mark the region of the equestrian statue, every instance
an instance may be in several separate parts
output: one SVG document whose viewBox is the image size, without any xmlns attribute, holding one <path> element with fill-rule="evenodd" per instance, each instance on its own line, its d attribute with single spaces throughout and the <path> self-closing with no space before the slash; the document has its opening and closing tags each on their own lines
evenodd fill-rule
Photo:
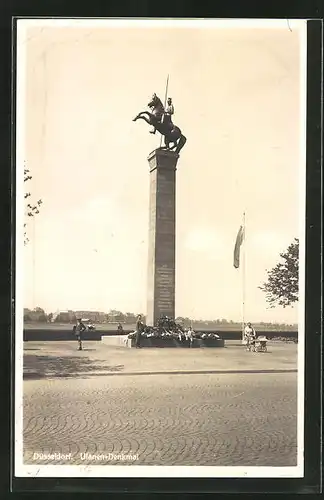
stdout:
<svg viewBox="0 0 324 500">
<path fill-rule="evenodd" d="M 159 97 L 154 93 L 151 100 L 147 105 L 151 110 L 151 112 L 145 111 L 139 113 L 132 121 L 136 121 L 142 119 L 154 127 L 149 133 L 155 134 L 156 130 L 164 137 L 164 149 L 171 151 L 174 150 L 178 154 L 185 144 L 187 139 L 182 133 L 179 127 L 174 125 L 171 118 L 174 113 L 174 107 L 172 103 L 172 99 L 168 97 L 167 108 L 164 107 Z"/>
</svg>

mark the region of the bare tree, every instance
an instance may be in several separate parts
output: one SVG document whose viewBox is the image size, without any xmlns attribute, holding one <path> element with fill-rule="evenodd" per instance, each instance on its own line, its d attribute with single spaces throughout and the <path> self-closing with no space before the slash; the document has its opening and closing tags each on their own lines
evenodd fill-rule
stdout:
<svg viewBox="0 0 324 500">
<path fill-rule="evenodd" d="M 31 196 L 31 192 L 25 192 L 24 197 L 26 201 L 25 212 L 25 216 L 28 217 L 33 217 L 38 214 L 39 214 L 39 209 L 42 203 L 41 199 L 38 200 L 34 203 L 28 200 Z M 28 169 L 24 168 L 24 182 L 29 182 L 32 178 Z M 26 245 L 29 241 L 28 237 L 27 236 L 27 222 L 25 222 L 24 225 L 24 244 Z"/>
</svg>

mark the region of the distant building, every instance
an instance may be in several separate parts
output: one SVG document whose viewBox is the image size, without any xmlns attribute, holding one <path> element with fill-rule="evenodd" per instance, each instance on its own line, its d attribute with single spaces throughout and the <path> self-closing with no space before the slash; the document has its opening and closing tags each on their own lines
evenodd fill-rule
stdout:
<svg viewBox="0 0 324 500">
<path fill-rule="evenodd" d="M 97 311 L 91 311 L 79 310 L 74 313 L 77 318 L 89 319 L 91 321 L 95 323 L 104 323 L 106 320 L 107 314 L 103 312 Z"/>
<path fill-rule="evenodd" d="M 58 323 L 71 323 L 75 321 L 76 317 L 75 312 L 71 310 L 58 310 L 60 311 L 56 311 L 53 315 L 52 321 Z"/>
</svg>

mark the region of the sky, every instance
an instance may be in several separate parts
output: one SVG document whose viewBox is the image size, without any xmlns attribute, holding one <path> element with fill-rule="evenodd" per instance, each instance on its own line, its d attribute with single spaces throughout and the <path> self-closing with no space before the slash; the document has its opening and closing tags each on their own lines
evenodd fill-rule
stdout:
<svg viewBox="0 0 324 500">
<path fill-rule="evenodd" d="M 299 186 L 304 170 L 300 155 L 303 94 L 301 84 L 301 38 L 298 24 L 263 27 L 229 27 L 199 24 L 176 27 L 165 22 L 157 27 L 144 25 L 78 23 L 70 26 L 38 20 L 27 25 L 18 20 L 18 60 L 17 146 L 19 150 L 17 174 L 21 180 L 24 161 L 33 178 L 27 184 L 34 200 L 42 198 L 41 213 L 27 224 L 29 243 L 22 250 L 24 307 L 43 307 L 48 313 L 59 309 L 116 310 L 146 313 L 149 186 L 148 154 L 161 144 L 159 135 L 152 136 L 146 123 L 131 119 L 145 109 L 154 91 L 164 100 L 166 78 L 169 73 L 169 93 L 175 108 L 174 121 L 188 139 L 178 162 L 176 196 L 176 315 L 208 319 L 225 318 L 240 321 L 242 317 L 242 269 L 233 268 L 233 248 L 244 210 L 246 214 L 246 238 L 243 244 L 246 258 L 245 303 L 246 320 L 295 323 L 298 319 L 298 307 L 269 309 L 263 292 L 258 288 L 267 277 L 267 271 L 278 263 L 279 255 L 300 233 L 300 207 L 305 193 Z"/>
</svg>

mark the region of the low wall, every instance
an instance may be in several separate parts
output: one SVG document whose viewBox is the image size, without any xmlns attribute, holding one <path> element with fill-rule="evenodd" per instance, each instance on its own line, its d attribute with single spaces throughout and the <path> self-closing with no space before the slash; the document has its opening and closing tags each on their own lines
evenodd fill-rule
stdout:
<svg viewBox="0 0 324 500">
<path fill-rule="evenodd" d="M 64 330 L 60 329 L 56 330 L 52 329 L 51 330 L 47 329 L 42 330 L 40 329 L 30 329 L 24 330 L 23 335 L 23 341 L 67 341 L 76 340 L 76 337 L 71 327 L 70 329 Z M 96 331 L 88 331 L 83 333 L 82 339 L 86 341 L 89 340 L 96 341 L 100 341 L 102 336 L 101 332 L 94 330 Z"/>
<path fill-rule="evenodd" d="M 283 337 L 291 339 L 298 339 L 298 331 L 282 331 L 256 330 L 257 336 L 266 336 L 269 340 L 278 337 Z M 215 333 L 225 340 L 241 340 L 242 336 L 242 331 L 223 331 L 219 330 L 211 332 L 207 331 L 206 333 Z"/>
<path fill-rule="evenodd" d="M 24 329 L 23 335 L 24 341 L 54 341 L 75 340 L 75 336 L 70 325 L 65 329 L 46 328 Z M 116 330 L 94 330 L 96 331 L 84 332 L 84 340 L 90 340 L 99 341 L 110 337 L 114 337 L 118 336 L 122 337 L 134 331 L 132 330 L 125 330 L 122 335 Z M 265 336 L 269 339 L 280 337 L 283 337 L 291 339 L 298 339 L 298 331 L 261 331 L 257 330 L 257 336 Z M 214 333 L 220 336 L 221 339 L 226 340 L 241 340 L 242 335 L 240 331 L 232 331 L 212 330 L 205 333 Z M 200 330 L 196 330 L 198 334 Z"/>
</svg>

